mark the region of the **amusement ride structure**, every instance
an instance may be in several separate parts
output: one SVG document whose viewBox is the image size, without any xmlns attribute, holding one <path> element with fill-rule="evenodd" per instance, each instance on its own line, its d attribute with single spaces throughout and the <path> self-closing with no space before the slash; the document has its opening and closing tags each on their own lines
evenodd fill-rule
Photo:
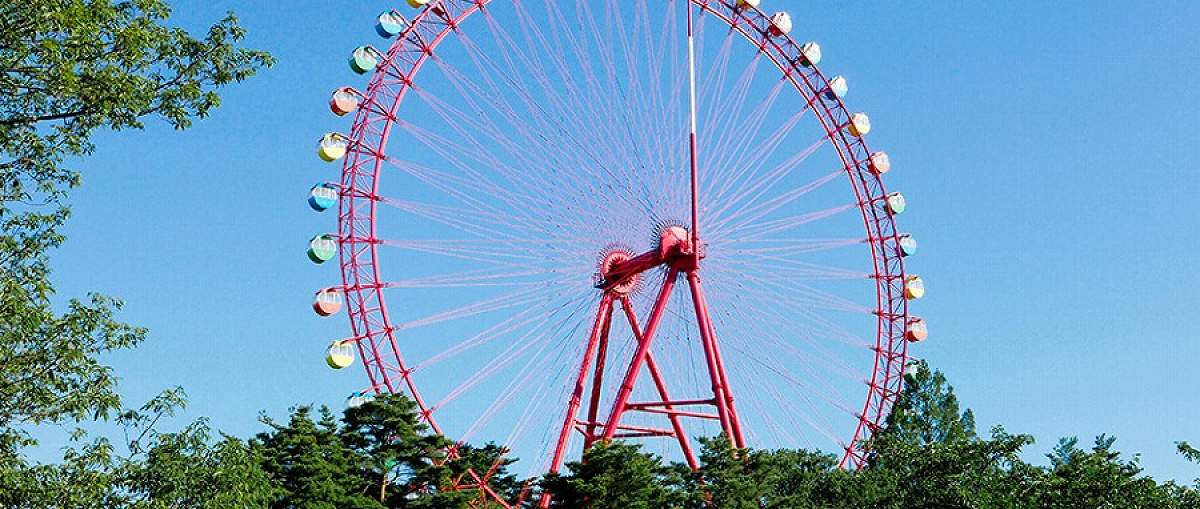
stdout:
<svg viewBox="0 0 1200 509">
<path fill-rule="evenodd" d="M 414 10 L 382 12 L 375 29 L 390 45 L 352 50 L 350 69 L 371 76 L 364 89 L 336 89 L 329 108 L 354 120 L 348 130 L 322 136 L 319 157 L 342 165 L 341 179 L 314 185 L 308 202 L 315 211 L 337 210 L 338 230 L 313 237 L 307 254 L 315 262 L 340 261 L 342 284 L 318 291 L 312 308 L 325 317 L 346 309 L 352 334 L 331 344 L 325 360 L 336 369 L 362 359 L 369 384 L 349 399 L 352 406 L 379 392 L 402 392 L 413 399 L 431 430 L 464 441 L 496 441 L 512 451 L 531 475 L 558 470 L 598 440 L 634 440 L 650 451 L 697 468 L 699 438 L 725 434 L 736 447 L 801 447 L 839 452 L 846 468 L 863 464 L 866 441 L 880 428 L 902 388 L 908 343 L 926 338 L 925 323 L 909 314 L 908 302 L 924 294 L 923 280 L 905 272 L 905 258 L 917 252 L 915 240 L 895 225 L 906 204 L 903 194 L 886 192 L 880 177 L 891 168 L 887 154 L 867 149 L 868 116 L 846 108 L 847 80 L 820 72 L 821 47 L 793 40 L 793 15 L 761 11 L 758 0 L 591 0 L 569 1 L 406 0 Z M 471 474 L 477 487 L 487 474 Z"/>
</svg>

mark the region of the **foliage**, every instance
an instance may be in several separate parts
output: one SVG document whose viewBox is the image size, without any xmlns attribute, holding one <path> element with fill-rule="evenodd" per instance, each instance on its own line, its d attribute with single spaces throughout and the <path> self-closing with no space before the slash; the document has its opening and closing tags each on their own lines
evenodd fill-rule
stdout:
<svg viewBox="0 0 1200 509">
<path fill-rule="evenodd" d="M 4 489 L 0 489 L 0 507 L 52 508 L 111 507 L 137 509 L 194 508 L 230 508 L 264 505 L 269 494 L 269 484 L 250 448 L 242 441 L 226 435 L 214 443 L 211 430 L 202 419 L 175 433 L 162 433 L 154 428 L 163 417 L 172 415 L 183 405 L 182 392 L 177 389 L 163 393 L 138 409 L 124 411 L 116 420 L 125 432 L 125 442 L 121 448 L 102 437 L 67 449 L 63 462 L 56 464 L 41 464 L 3 470 Z M 78 440 L 85 438 L 81 431 Z"/>
<path fill-rule="evenodd" d="M 684 496 L 680 490 L 671 488 L 681 484 L 678 470 L 664 466 L 657 456 L 640 452 L 638 446 L 619 442 L 601 442 L 585 452 L 581 461 L 567 462 L 567 474 L 548 474 L 541 482 L 542 491 L 551 497 L 551 507 L 586 509 L 661 509 L 681 506 Z"/>
<path fill-rule="evenodd" d="M 266 53 L 237 47 L 246 34 L 232 13 L 211 27 L 203 38 L 195 38 L 184 30 L 163 25 L 171 10 L 163 0 L 96 1 L 74 0 L 0 0 L 0 137 L 0 183 L 5 191 L 0 201 L 28 201 L 42 195 L 53 198 L 79 183 L 79 175 L 60 166 L 67 157 L 86 155 L 94 148 L 90 139 L 96 128 L 122 129 L 143 127 L 142 117 L 157 116 L 178 129 L 189 127 L 194 119 L 204 117 L 221 102 L 213 87 L 243 81 L 274 61 Z"/>
<path fill-rule="evenodd" d="M 912 444 L 953 443 L 977 438 L 973 413 L 969 410 L 960 411 L 957 398 L 942 372 L 931 371 L 924 359 L 911 364 L 916 368 L 913 373 L 905 375 L 905 388 L 902 396 L 896 403 L 887 421 L 888 435 L 893 439 Z"/>
<path fill-rule="evenodd" d="M 835 456 L 799 450 L 735 450 L 727 437 L 702 440 L 701 466 L 691 477 L 687 488 L 690 493 L 690 506 L 700 508 L 710 502 L 714 507 L 733 508 L 841 507 L 844 500 L 858 491 L 852 484 L 853 480 L 849 473 L 837 469 L 837 460 Z"/>
<path fill-rule="evenodd" d="M 215 442 L 202 420 L 177 433 L 159 433 L 153 425 L 182 405 L 182 391 L 169 391 L 137 410 L 124 410 L 116 389 L 117 375 L 99 361 L 104 354 L 133 347 L 144 339 L 146 331 L 117 321 L 121 301 L 92 293 L 87 299 L 56 301 L 48 254 L 65 240 L 59 231 L 69 215 L 64 199 L 68 190 L 81 182 L 79 173 L 63 166 L 67 160 L 92 152 L 91 137 L 97 129 L 142 128 L 142 118 L 153 115 L 182 130 L 220 103 L 214 87 L 244 80 L 273 61 L 265 53 L 237 47 L 245 34 L 231 14 L 212 27 L 202 39 L 162 24 L 170 13 L 164 1 L 0 0 L 0 359 L 0 492 L 0 507 L 240 507 L 261 499 L 265 480 L 245 443 L 227 436 Z M 69 424 L 112 419 L 134 437 L 119 448 L 103 437 L 86 443 L 87 432 L 73 431 L 75 441 L 59 464 L 28 464 L 21 449 L 36 443 L 28 433 L 29 426 L 45 423 Z"/>
<path fill-rule="evenodd" d="M 287 425 L 280 425 L 264 417 L 263 421 L 273 429 L 257 436 L 252 442 L 252 446 L 263 462 L 263 468 L 273 481 L 274 490 L 270 508 L 368 508 L 383 507 L 373 495 L 370 481 L 360 473 L 367 458 L 360 457 L 343 443 L 339 424 L 328 409 L 321 408 L 317 420 L 313 420 L 311 407 L 294 408 Z"/>
<path fill-rule="evenodd" d="M 493 445 L 478 448 L 456 444 L 429 430 L 419 419 L 413 402 L 402 395 L 380 395 L 366 403 L 346 410 L 340 422 L 325 408 L 320 409 L 315 420 L 311 407 L 294 408 L 287 426 L 263 419 L 271 429 L 252 440 L 252 447 L 273 487 L 270 508 L 410 508 L 443 509 L 465 508 L 482 498 L 479 486 L 453 489 L 471 483 L 466 471 L 470 468 L 482 474 L 491 473 L 488 488 L 511 497 L 519 490 L 519 483 L 504 469 L 512 460 L 500 460 L 503 449 Z M 451 450 L 459 458 L 446 462 Z"/>
<path fill-rule="evenodd" d="M 163 1 L 0 0 L 0 357 L 6 360 L 0 367 L 0 464 L 18 465 L 20 447 L 33 443 L 23 429 L 27 424 L 109 418 L 121 408 L 114 373 L 97 359 L 105 353 L 132 347 L 144 339 L 145 331 L 116 321 L 115 314 L 122 306 L 119 300 L 94 294 L 85 299 L 67 301 L 64 312 L 55 311 L 48 253 L 64 241 L 58 230 L 69 214 L 61 202 L 67 190 L 80 182 L 79 174 L 62 166 L 69 157 L 86 155 L 93 149 L 89 139 L 97 128 L 140 128 L 145 116 L 158 116 L 177 128 L 185 128 L 220 103 L 213 87 L 244 80 L 273 61 L 266 53 L 236 47 L 246 34 L 231 14 L 212 27 L 204 38 L 194 38 L 183 30 L 162 25 L 170 12 Z"/>
<path fill-rule="evenodd" d="M 87 301 L 71 299 L 61 314 L 55 311 L 52 301 L 54 290 L 49 278 L 48 250 L 60 244 L 63 238 L 55 230 L 67 216 L 64 210 L 46 214 L 32 213 L 6 218 L 0 209 L 0 355 L 5 361 L 0 367 L 0 454 L 13 461 L 18 446 L 29 444 L 29 439 L 19 431 L 19 427 L 28 424 L 109 417 L 119 409 L 120 401 L 115 391 L 116 377 L 109 368 L 100 364 L 98 356 L 109 351 L 132 347 L 143 339 L 145 331 L 117 322 L 114 315 L 121 305 L 116 299 L 93 295 Z"/>
</svg>

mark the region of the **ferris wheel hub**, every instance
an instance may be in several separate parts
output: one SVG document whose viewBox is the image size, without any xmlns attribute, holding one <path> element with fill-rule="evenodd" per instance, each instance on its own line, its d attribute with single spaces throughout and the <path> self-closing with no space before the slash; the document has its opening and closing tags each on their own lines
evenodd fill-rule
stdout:
<svg viewBox="0 0 1200 509">
<path fill-rule="evenodd" d="M 634 255 L 623 250 L 613 250 L 603 257 L 600 263 L 599 272 L 603 280 L 611 282 L 607 289 L 619 294 L 628 294 L 636 287 L 639 277 L 638 273 L 622 276 L 614 273 L 614 269 L 619 265 L 632 259 Z"/>
</svg>

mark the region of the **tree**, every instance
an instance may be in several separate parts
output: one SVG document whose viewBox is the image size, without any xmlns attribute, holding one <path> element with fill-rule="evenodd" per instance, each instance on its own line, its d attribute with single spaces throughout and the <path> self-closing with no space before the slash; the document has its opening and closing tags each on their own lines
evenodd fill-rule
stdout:
<svg viewBox="0 0 1200 509">
<path fill-rule="evenodd" d="M 691 481 L 686 488 L 691 493 L 690 504 L 695 507 L 745 508 L 846 507 L 848 502 L 858 499 L 859 493 L 848 485 L 851 480 L 850 473 L 837 469 L 837 458 L 831 455 L 799 450 L 736 450 L 725 435 L 714 439 L 702 439 L 701 465 L 698 471 L 689 477 Z"/>
<path fill-rule="evenodd" d="M 178 432 L 164 433 L 154 428 L 158 421 L 182 408 L 182 391 L 165 391 L 138 409 L 123 411 L 115 421 L 125 432 L 125 444 L 119 448 L 103 437 L 67 449 L 63 462 L 53 464 L 41 464 L 0 471 L 6 480 L 0 494 L 0 507 L 56 508 L 103 507 L 138 509 L 263 507 L 270 498 L 270 486 L 257 458 L 247 444 L 235 438 L 226 436 L 214 443 L 211 431 L 202 418 Z M 81 432 L 77 432 L 77 441 L 86 437 Z"/>
<path fill-rule="evenodd" d="M 932 371 L 924 360 L 915 361 L 916 372 L 905 375 L 905 387 L 887 420 L 887 433 L 892 438 L 910 444 L 952 443 L 977 438 L 973 413 L 969 409 L 961 411 L 954 391 L 940 371 Z"/>
<path fill-rule="evenodd" d="M 681 482 L 678 469 L 665 466 L 657 456 L 640 452 L 639 446 L 618 442 L 602 442 L 595 445 L 584 453 L 582 460 L 567 463 L 568 474 L 547 474 L 541 482 L 542 491 L 551 497 L 551 507 L 579 509 L 663 509 L 680 506 L 683 501 L 683 493 L 677 489 Z"/>
<path fill-rule="evenodd" d="M 293 409 L 287 425 L 282 425 L 264 417 L 262 421 L 272 429 L 260 434 L 251 441 L 251 446 L 262 461 L 263 470 L 270 476 L 274 491 L 269 507 L 283 509 L 308 509 L 383 508 L 383 504 L 379 502 L 377 489 L 372 489 L 373 481 L 364 475 L 364 466 L 370 462 L 370 457 L 352 449 L 344 443 L 339 424 L 327 408 L 320 408 L 317 421 L 312 418 L 312 407 L 303 406 Z"/>
<path fill-rule="evenodd" d="M 1102 435 L 1097 437 L 1090 451 L 1079 448 L 1077 438 L 1062 438 L 1054 451 L 1047 455 L 1051 462 L 1047 475 L 1037 491 L 1037 505 L 1043 507 L 1153 507 L 1164 508 L 1177 506 L 1169 490 L 1161 487 L 1151 478 L 1142 476 L 1137 456 L 1127 461 L 1122 459 L 1120 453 L 1112 449 L 1115 438 Z"/>
<path fill-rule="evenodd" d="M 214 88 L 246 79 L 274 61 L 265 53 L 237 47 L 246 34 L 232 14 L 211 27 L 202 39 L 163 24 L 170 11 L 162 0 L 98 1 L 70 0 L 0 0 L 0 359 L 0 468 L 23 468 L 20 448 L 33 443 L 23 428 L 39 423 L 111 418 L 121 407 L 114 373 L 97 359 L 109 351 L 131 348 L 143 340 L 147 331 L 116 321 L 120 300 L 97 295 L 67 301 L 64 312 L 55 311 L 48 253 L 64 241 L 58 230 L 70 214 L 63 199 L 69 189 L 81 183 L 80 173 L 63 166 L 68 159 L 92 152 L 90 138 L 96 129 L 141 128 L 144 117 L 158 117 L 181 130 L 220 104 Z"/>
<path fill-rule="evenodd" d="M 266 53 L 236 47 L 246 34 L 232 14 L 212 26 L 204 38 L 195 38 L 183 30 L 163 25 L 171 10 L 163 0 L 94 1 L 76 0 L 0 0 L 0 128 L 0 178 L 4 191 L 2 202 L 24 202 L 42 197 L 55 198 L 80 182 L 79 174 L 61 166 L 66 157 L 87 155 L 93 148 L 89 138 L 97 128 L 122 129 L 143 127 L 142 118 L 155 115 L 179 130 L 190 126 L 193 119 L 203 117 L 221 101 L 213 88 L 246 79 L 274 61 Z"/>
<path fill-rule="evenodd" d="M 382 394 L 361 405 L 347 409 L 339 422 L 327 408 L 321 408 L 315 421 L 311 407 L 293 408 L 288 424 L 281 425 L 267 418 L 262 419 L 271 429 L 258 435 L 251 443 L 254 455 L 259 457 L 274 489 L 270 508 L 395 508 L 452 509 L 480 506 L 485 499 L 477 482 L 467 474 L 468 468 L 482 474 L 489 474 L 487 488 L 510 498 L 520 490 L 520 484 L 504 469 L 512 460 L 502 459 L 503 448 L 492 445 L 476 448 L 466 444 L 457 444 L 429 430 L 419 419 L 414 402 L 401 394 Z"/>
<path fill-rule="evenodd" d="M 344 426 L 340 432 L 343 442 L 360 460 L 360 473 L 369 485 L 369 492 L 382 504 L 388 507 L 456 507 L 468 498 L 470 494 L 453 492 L 454 485 L 449 468 L 444 465 L 446 453 L 454 443 L 439 435 L 429 433 L 429 428 L 418 419 L 415 402 L 404 396 L 397 394 L 382 394 L 359 406 L 346 409 L 343 420 Z"/>
</svg>

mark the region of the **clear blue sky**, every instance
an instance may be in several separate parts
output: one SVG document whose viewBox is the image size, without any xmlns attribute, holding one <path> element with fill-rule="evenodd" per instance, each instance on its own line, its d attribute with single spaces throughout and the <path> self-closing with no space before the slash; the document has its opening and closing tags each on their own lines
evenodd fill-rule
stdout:
<svg viewBox="0 0 1200 509">
<path fill-rule="evenodd" d="M 1141 453 L 1147 474 L 1189 481 L 1200 473 L 1174 453 L 1174 440 L 1200 441 L 1200 412 L 1193 393 L 1200 384 L 1200 338 L 1191 323 L 1200 305 L 1194 224 L 1200 223 L 1198 145 L 1200 12 L 1195 2 L 871 2 L 763 0 L 764 9 L 791 11 L 798 38 L 823 44 L 822 70 L 851 79 L 851 108 L 871 112 L 870 144 L 892 154 L 888 187 L 904 191 L 910 206 L 902 225 L 918 234 L 922 249 L 914 263 L 930 291 L 914 308 L 930 322 L 932 338 L 910 349 L 947 375 L 984 430 L 996 424 L 1037 437 L 1031 456 L 1047 451 L 1062 436 L 1116 435 L 1120 451 Z M 291 2 L 283 8 L 259 2 L 177 2 L 173 23 L 198 30 L 234 9 L 250 33 L 247 45 L 270 51 L 280 63 L 249 82 L 223 91 L 223 106 L 184 134 L 151 122 L 148 131 L 99 135 L 96 154 L 76 164 L 86 184 L 74 193 L 68 244 L 53 256 L 60 296 L 73 297 L 97 290 L 126 300 L 122 320 L 150 328 L 150 339 L 136 350 L 111 357 L 131 402 L 144 400 L 164 387 L 183 385 L 191 397 L 187 417 L 210 416 L 213 426 L 242 437 L 260 430 L 257 413 L 282 416 L 290 405 L 315 403 L 340 408 L 346 395 L 365 383 L 361 365 L 334 373 L 322 363 L 322 348 L 348 331 L 344 315 L 320 320 L 307 306 L 315 288 L 338 283 L 336 266 L 313 266 L 302 253 L 309 236 L 333 228 L 331 216 L 314 214 L 303 203 L 310 184 L 335 177 L 335 168 L 314 159 L 314 143 L 321 133 L 349 125 L 327 113 L 327 94 L 339 85 L 365 83 L 346 69 L 345 56 L 357 44 L 381 44 L 371 30 L 373 17 L 390 2 Z"/>
</svg>

